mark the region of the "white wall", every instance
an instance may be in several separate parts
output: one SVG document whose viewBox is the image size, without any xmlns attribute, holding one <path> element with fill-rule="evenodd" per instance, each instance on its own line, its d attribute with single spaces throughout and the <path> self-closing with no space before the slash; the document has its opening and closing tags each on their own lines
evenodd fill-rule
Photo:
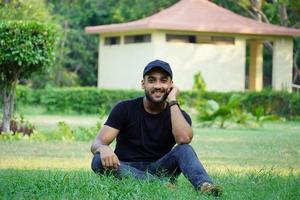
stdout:
<svg viewBox="0 0 300 200">
<path fill-rule="evenodd" d="M 153 43 L 145 43 L 127 44 L 123 44 L 122 40 L 120 45 L 104 45 L 104 37 L 100 37 L 99 54 L 98 80 L 98 87 L 110 89 L 140 89 L 141 85 L 142 75 L 144 67 L 154 56 Z"/>
<path fill-rule="evenodd" d="M 142 72 L 145 65 L 149 62 L 155 59 L 161 59 L 169 62 L 173 70 L 174 81 L 180 89 L 191 89 L 193 85 L 193 77 L 195 73 L 201 71 L 207 85 L 207 90 L 224 91 L 243 91 L 245 88 L 245 64 L 246 44 L 244 39 L 236 38 L 235 45 L 191 44 L 193 43 L 170 43 L 165 41 L 165 33 L 160 31 L 152 32 L 152 43 L 123 44 L 122 40 L 120 45 L 104 45 L 104 37 L 101 36 L 99 55 L 98 87 L 105 88 L 111 88 L 115 89 L 119 88 L 128 89 L 140 89 L 140 81 L 142 78 Z"/>
<path fill-rule="evenodd" d="M 200 71 L 205 80 L 207 86 L 207 90 L 222 91 L 243 91 L 245 88 L 245 65 L 246 43 L 244 39 L 240 38 L 236 38 L 234 45 L 224 45 L 183 43 L 171 43 L 165 41 L 165 33 L 159 32 L 154 33 L 155 51 L 155 58 L 163 59 L 169 62 L 172 67 L 174 74 L 174 81 L 181 89 L 191 89 L 194 81 L 193 78 L 194 74 Z"/>
<path fill-rule="evenodd" d="M 274 41 L 273 50 L 273 59 L 272 80 L 272 86 L 274 90 L 286 90 L 291 91 L 292 89 L 292 82 L 293 60 L 293 41 L 291 38 L 287 39 L 282 38 Z"/>
</svg>

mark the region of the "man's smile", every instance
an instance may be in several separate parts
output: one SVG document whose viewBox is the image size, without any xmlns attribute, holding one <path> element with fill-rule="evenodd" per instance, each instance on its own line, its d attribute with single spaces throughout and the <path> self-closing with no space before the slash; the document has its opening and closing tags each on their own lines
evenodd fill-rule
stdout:
<svg viewBox="0 0 300 200">
<path fill-rule="evenodd" d="M 164 93 L 166 92 L 160 91 L 152 91 L 151 94 L 156 97 L 158 98 L 166 94 Z"/>
</svg>

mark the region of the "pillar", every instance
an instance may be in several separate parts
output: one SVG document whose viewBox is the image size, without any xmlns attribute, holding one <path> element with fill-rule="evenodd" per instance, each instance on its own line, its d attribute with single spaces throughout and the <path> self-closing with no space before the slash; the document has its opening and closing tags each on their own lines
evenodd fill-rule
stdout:
<svg viewBox="0 0 300 200">
<path fill-rule="evenodd" d="M 283 90 L 292 91 L 292 84 L 293 62 L 293 42 L 292 38 L 280 38 L 274 41 L 273 50 L 273 59 L 272 80 L 272 86 L 273 90 Z"/>
<path fill-rule="evenodd" d="M 250 59 L 249 78 L 249 90 L 257 91 L 261 91 L 263 87 L 263 46 L 262 41 L 256 40 L 252 40 L 254 41 L 250 41 Z"/>
</svg>

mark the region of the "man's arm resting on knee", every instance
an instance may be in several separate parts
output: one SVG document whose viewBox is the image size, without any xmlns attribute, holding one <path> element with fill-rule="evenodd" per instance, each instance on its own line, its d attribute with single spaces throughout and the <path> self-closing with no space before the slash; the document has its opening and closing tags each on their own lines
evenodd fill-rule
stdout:
<svg viewBox="0 0 300 200">
<path fill-rule="evenodd" d="M 94 155 L 98 152 L 100 153 L 102 166 L 105 168 L 110 169 L 117 169 L 120 164 L 119 160 L 115 153 L 113 151 L 109 146 L 114 139 L 115 139 L 119 132 L 119 130 L 105 125 L 104 126 L 100 131 L 96 138 L 91 147 L 91 151 Z"/>
</svg>

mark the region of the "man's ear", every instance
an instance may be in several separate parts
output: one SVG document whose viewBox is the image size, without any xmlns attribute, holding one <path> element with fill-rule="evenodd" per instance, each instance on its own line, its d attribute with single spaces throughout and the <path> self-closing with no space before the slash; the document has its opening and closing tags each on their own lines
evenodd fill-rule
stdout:
<svg viewBox="0 0 300 200">
<path fill-rule="evenodd" d="M 145 87 L 144 80 L 141 80 L 141 88 L 144 89 L 145 89 Z"/>
</svg>

